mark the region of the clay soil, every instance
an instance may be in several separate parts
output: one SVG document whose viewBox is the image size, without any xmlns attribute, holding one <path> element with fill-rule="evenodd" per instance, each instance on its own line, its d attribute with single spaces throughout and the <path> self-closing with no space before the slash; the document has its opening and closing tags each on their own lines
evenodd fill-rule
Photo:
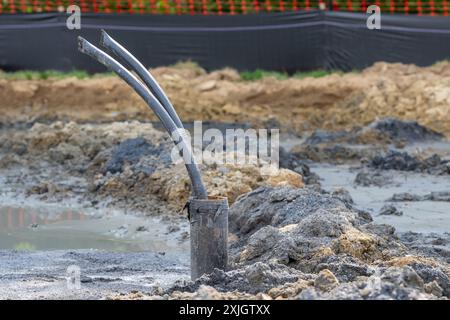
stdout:
<svg viewBox="0 0 450 320">
<path fill-rule="evenodd" d="M 203 120 L 259 124 L 278 123 L 300 132 L 320 128 L 334 130 L 366 125 L 378 117 L 392 116 L 405 120 L 416 120 L 421 124 L 450 136 L 450 63 L 442 62 L 430 67 L 422 68 L 412 65 L 378 63 L 360 72 L 341 74 L 333 74 L 319 78 L 291 78 L 283 80 L 268 77 L 255 81 L 244 81 L 236 71 L 229 69 L 220 70 L 209 73 L 192 63 L 181 63 L 173 67 L 164 67 L 151 70 L 171 99 L 183 121 Z M 156 120 L 152 113 L 132 90 L 116 76 L 85 79 L 72 78 L 39 80 L 18 80 L 0 79 L 0 122 L 67 120 L 89 122 L 93 121 Z"/>
<path fill-rule="evenodd" d="M 0 298 L 41 298 L 184 299 L 448 299 L 450 295 L 450 234 L 444 229 L 449 225 L 450 125 L 450 63 L 444 62 L 425 68 L 408 65 L 379 63 L 361 72 L 302 78 L 245 80 L 234 70 L 226 69 L 208 73 L 191 62 L 154 69 L 153 73 L 169 96 L 183 121 L 204 120 L 223 128 L 230 125 L 281 128 L 280 170 L 273 176 L 264 175 L 263 165 L 236 166 L 213 163 L 200 165 L 206 186 L 211 195 L 227 196 L 230 202 L 229 270 L 218 270 L 195 281 L 188 281 L 188 253 L 175 257 L 157 252 L 121 253 L 79 249 L 72 250 L 23 252 L 8 248 L 0 251 Z M 121 225 L 112 234 L 117 237 L 143 235 L 155 240 L 151 230 L 152 219 L 161 219 L 168 228 L 164 239 L 174 239 L 187 248 L 189 243 L 186 212 L 181 211 L 190 194 L 190 183 L 183 165 L 174 165 L 170 160 L 171 142 L 155 123 L 156 118 L 135 93 L 114 75 L 83 79 L 14 80 L 0 77 L 0 194 L 2 203 L 73 205 L 94 210 L 101 220 L 107 222 L 107 211 L 116 210 L 120 218 L 139 217 L 139 226 Z M 83 290 L 70 297 L 63 289 L 65 268 L 76 261 L 83 269 Z M 430 227 L 413 233 L 409 226 L 417 226 L 417 220 Z M 433 229 L 433 219 L 442 229 Z M 31 231 L 41 230 L 38 224 Z M 163 285 L 153 278 L 163 279 Z"/>
</svg>

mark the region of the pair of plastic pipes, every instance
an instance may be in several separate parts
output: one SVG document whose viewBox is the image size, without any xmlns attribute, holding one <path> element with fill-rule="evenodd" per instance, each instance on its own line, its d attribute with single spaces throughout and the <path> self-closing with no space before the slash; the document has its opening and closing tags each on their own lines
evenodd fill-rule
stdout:
<svg viewBox="0 0 450 320">
<path fill-rule="evenodd" d="M 188 208 L 190 223 L 191 253 L 191 278 L 194 280 L 204 274 L 212 272 L 216 268 L 224 270 L 227 266 L 228 202 L 226 198 L 214 197 L 209 197 L 202 180 L 200 171 L 193 156 L 191 149 L 186 143 L 180 131 L 184 129 L 183 124 L 167 96 L 147 69 L 129 52 L 102 29 L 100 44 L 124 61 L 139 76 L 140 80 L 119 62 L 106 53 L 90 43 L 82 37 L 78 37 L 78 47 L 81 52 L 90 56 L 114 72 L 136 91 L 157 116 L 181 152 L 187 152 L 183 156 L 186 168 L 191 181 L 193 195 L 189 201 Z"/>
</svg>

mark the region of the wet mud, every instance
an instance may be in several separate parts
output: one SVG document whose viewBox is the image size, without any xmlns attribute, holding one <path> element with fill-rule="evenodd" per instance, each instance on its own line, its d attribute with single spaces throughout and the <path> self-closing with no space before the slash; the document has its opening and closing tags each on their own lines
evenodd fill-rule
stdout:
<svg viewBox="0 0 450 320">
<path fill-rule="evenodd" d="M 8 103 L 3 99 L 0 133 L 0 257 L 0 296 L 4 298 L 185 299 L 444 299 L 450 298 L 450 195 L 450 152 L 447 91 L 436 79 L 445 79 L 450 71 L 447 62 L 428 68 L 398 65 L 378 64 L 358 74 L 334 75 L 318 79 L 266 79 L 245 83 L 233 69 L 207 73 L 192 65 L 156 69 L 155 74 L 185 120 L 209 120 L 208 125 L 223 130 L 227 128 L 281 127 L 280 169 L 268 176 L 265 164 L 221 164 L 211 160 L 200 165 L 206 186 L 211 195 L 228 197 L 230 203 L 229 270 L 218 270 L 195 281 L 189 281 L 189 238 L 187 218 L 183 208 L 190 195 L 189 179 L 183 165 L 172 163 L 172 142 L 135 96 L 116 78 L 79 80 L 73 79 L 38 81 L 0 81 L 0 96 L 10 97 Z M 67 268 L 70 264 L 81 267 L 81 290 L 67 290 Z M 62 88 L 69 91 L 63 101 L 55 93 Z M 415 100 L 405 93 L 415 91 Z M 86 94 L 71 94 L 75 89 Z M 414 80 L 426 85 L 417 87 Z"/>
</svg>

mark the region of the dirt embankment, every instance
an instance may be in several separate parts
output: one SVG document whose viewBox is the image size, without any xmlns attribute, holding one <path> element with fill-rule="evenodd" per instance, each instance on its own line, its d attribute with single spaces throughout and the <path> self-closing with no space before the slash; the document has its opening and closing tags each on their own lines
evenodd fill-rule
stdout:
<svg viewBox="0 0 450 320">
<path fill-rule="evenodd" d="M 261 125 L 275 121 L 298 131 L 320 128 L 333 130 L 365 125 L 379 117 L 393 116 L 400 119 L 413 120 L 445 134 L 450 135 L 450 63 L 444 62 L 425 68 L 408 65 L 379 63 L 359 73 L 334 74 L 320 78 L 313 78 L 278 80 L 270 77 L 255 81 L 243 81 L 236 71 L 228 69 L 207 73 L 202 69 L 189 63 L 171 67 L 156 68 L 152 71 L 167 93 L 184 121 L 209 120 L 225 122 L 247 122 Z M 40 80 L 0 80 L 0 121 L 67 119 L 78 121 L 118 121 L 127 119 L 152 120 L 156 119 L 136 94 L 116 76 L 80 80 L 75 78 Z"/>
<path fill-rule="evenodd" d="M 89 285 L 99 291 L 96 295 L 114 298 L 154 298 L 159 299 L 206 298 L 329 299 L 442 299 L 450 297 L 450 275 L 448 251 L 417 247 L 414 242 L 422 243 L 418 237 L 409 234 L 406 244 L 398 238 L 393 227 L 373 223 L 371 215 L 354 207 L 350 198 L 343 193 L 330 194 L 318 186 L 303 186 L 302 176 L 313 177 L 307 166 L 296 158 L 293 152 L 292 170 L 281 170 L 275 176 L 264 176 L 262 166 L 250 165 L 239 167 L 230 165 L 206 164 L 201 166 L 208 190 L 215 194 L 228 196 L 232 204 L 230 210 L 230 270 L 214 272 L 194 282 L 179 282 L 170 288 L 150 287 L 130 294 L 131 289 L 115 290 L 126 295 L 111 294 L 111 287 L 102 287 L 93 275 L 98 269 L 89 272 L 93 282 Z M 0 171 L 7 173 L 9 181 L 4 188 L 13 182 L 17 192 L 27 190 L 29 196 L 59 201 L 76 196 L 98 203 L 108 203 L 150 215 L 171 216 L 182 207 L 190 192 L 186 169 L 181 165 L 173 165 L 170 157 L 171 143 L 167 136 L 148 123 L 132 122 L 116 122 L 101 124 L 56 121 L 51 124 L 34 123 L 30 128 L 10 128 L 0 131 Z M 409 138 L 440 139 L 439 135 L 414 124 L 383 120 L 360 130 L 373 130 L 393 141 Z M 308 141 L 312 145 L 346 140 L 345 133 L 336 134 L 315 132 Z M 128 276 L 121 272 L 114 284 L 118 286 Z"/>
<path fill-rule="evenodd" d="M 157 288 L 144 292 L 111 298 L 219 298 L 316 299 L 329 298 L 362 299 L 429 299 L 450 297 L 450 275 L 448 250 L 423 245 L 427 240 L 439 246 L 448 243 L 448 236 L 422 240 L 420 235 L 408 234 L 399 239 L 392 226 L 375 224 L 369 214 L 355 207 L 349 193 L 343 190 L 334 194 L 321 189 L 319 177 L 311 171 L 305 161 L 321 162 L 339 159 L 344 163 L 358 163 L 362 169 L 371 169 L 359 177 L 361 184 L 381 184 L 388 182 L 386 170 L 409 171 L 446 176 L 450 171 L 449 161 L 437 155 L 421 157 L 407 153 L 409 142 L 440 142 L 440 132 L 450 135 L 450 94 L 446 88 L 450 72 L 450 64 L 442 63 L 429 68 L 399 65 L 379 64 L 358 74 L 334 75 L 318 79 L 261 80 L 245 83 L 234 70 L 225 70 L 209 73 L 191 65 L 157 69 L 153 72 L 168 93 L 183 119 L 263 124 L 272 125 L 275 118 L 283 128 L 292 127 L 299 132 L 319 127 L 327 130 L 316 131 L 302 144 L 280 154 L 283 168 L 272 176 L 263 175 L 265 165 L 249 165 L 242 167 L 212 163 L 201 166 L 207 188 L 213 194 L 230 198 L 230 270 L 214 272 L 194 282 L 180 282 L 168 290 Z M 126 119 L 153 120 L 152 114 L 132 91 L 116 77 L 82 80 L 72 79 L 37 81 L 0 81 L 0 122 L 14 124 L 0 129 L 0 167 L 3 190 L 15 195 L 22 193 L 47 201 L 57 201 L 77 197 L 98 204 L 122 207 L 146 214 L 169 216 L 182 207 L 190 193 L 188 176 L 183 165 L 174 165 L 170 159 L 171 143 L 167 136 L 147 122 L 119 121 Z M 415 123 L 388 119 L 371 122 L 380 115 L 415 120 L 438 132 L 432 131 Z M 439 193 L 440 200 L 449 195 Z M 404 150 L 389 150 L 393 146 Z"/>
<path fill-rule="evenodd" d="M 73 122 L 64 123 L 57 121 L 49 125 L 38 123 L 27 129 L 8 129 L 0 132 L 0 170 L 5 170 L 10 175 L 16 177 L 28 195 L 37 195 L 43 200 L 60 200 L 65 197 L 79 196 L 94 202 L 107 201 L 111 205 L 124 206 L 130 209 L 154 212 L 158 202 L 179 210 L 183 207 L 190 195 L 190 182 L 184 164 L 173 164 L 171 157 L 173 145 L 168 135 L 156 129 L 150 123 L 130 122 L 116 122 L 104 124 L 80 124 Z M 206 188 L 212 196 L 227 196 L 231 204 L 240 195 L 251 191 L 260 186 L 283 186 L 288 185 L 299 187 L 304 185 L 302 175 L 287 169 L 272 170 L 267 175 L 267 165 L 261 162 L 243 165 L 209 162 L 205 160 L 200 166 Z M 66 183 L 74 177 L 86 183 Z M 20 170 L 13 170 L 25 166 L 28 174 L 22 175 Z"/>
<path fill-rule="evenodd" d="M 205 299 L 232 299 L 247 298 L 270 299 L 435 299 L 448 297 L 450 293 L 450 269 L 445 257 L 430 257 L 407 247 L 396 237 L 392 226 L 375 224 L 369 215 L 354 208 L 336 197 L 316 192 L 307 188 L 299 189 L 288 187 L 276 188 L 262 187 L 239 198 L 230 209 L 230 231 L 234 233 L 230 247 L 231 271 L 217 270 L 193 282 L 179 282 L 167 291 L 154 290 L 154 294 L 142 294 L 138 296 L 117 296 L 113 298 L 135 298 L 180 299 L 184 298 Z"/>
</svg>

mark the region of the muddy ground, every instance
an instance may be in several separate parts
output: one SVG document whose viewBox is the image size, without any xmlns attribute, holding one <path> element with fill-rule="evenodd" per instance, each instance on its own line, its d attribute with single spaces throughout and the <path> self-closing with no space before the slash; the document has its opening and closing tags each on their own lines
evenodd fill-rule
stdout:
<svg viewBox="0 0 450 320">
<path fill-rule="evenodd" d="M 225 69 L 209 73 L 191 63 L 181 63 L 173 67 L 162 67 L 151 71 L 167 93 L 183 121 L 203 120 L 228 123 L 241 122 L 271 125 L 282 124 L 299 132 L 318 128 L 330 130 L 347 129 L 367 125 L 378 117 L 392 116 L 405 120 L 415 120 L 426 126 L 445 134 L 450 135 L 450 63 L 442 62 L 426 68 L 410 65 L 379 63 L 360 72 L 342 74 L 336 73 L 325 77 L 281 80 L 268 77 L 254 81 L 243 81 L 237 71 Z M 118 77 L 94 77 L 82 80 L 75 78 L 36 80 L 18 80 L 0 79 L 0 118 L 1 122 L 71 120 L 91 122 L 108 121 L 120 121 L 133 119 L 141 121 L 157 120 L 136 94 L 132 91 Z"/>
<path fill-rule="evenodd" d="M 208 120 L 207 126 L 222 129 L 229 127 L 281 128 L 280 170 L 268 177 L 264 164 L 240 165 L 201 164 L 206 186 L 212 195 L 228 196 L 230 202 L 230 270 L 217 271 L 194 282 L 189 281 L 189 237 L 186 213 L 182 209 L 190 194 L 189 182 L 184 166 L 171 163 L 171 141 L 138 98 L 117 78 L 26 80 L 0 80 L 0 219 L 0 298 L 175 299 L 194 298 L 234 299 L 445 299 L 450 297 L 450 119 L 449 64 L 441 63 L 428 68 L 380 63 L 359 73 L 302 79 L 243 81 L 234 70 L 224 70 L 208 73 L 190 64 L 153 70 L 184 120 Z M 81 289 L 67 289 L 67 266 L 77 265 L 81 272 Z"/>
</svg>

